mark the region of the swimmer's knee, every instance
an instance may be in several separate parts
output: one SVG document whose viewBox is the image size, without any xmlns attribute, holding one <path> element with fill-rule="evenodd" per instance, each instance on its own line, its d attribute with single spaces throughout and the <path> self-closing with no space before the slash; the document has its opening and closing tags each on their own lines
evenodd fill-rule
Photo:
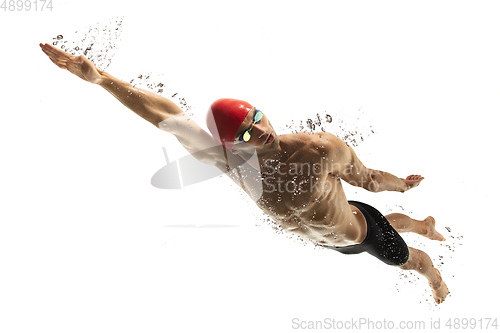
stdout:
<svg viewBox="0 0 500 333">
<path fill-rule="evenodd" d="M 408 258 L 404 264 L 399 266 L 401 269 L 406 270 L 413 270 L 417 267 L 418 263 L 418 260 L 416 260 L 413 249 L 409 247 L 408 246 L 409 255 L 408 253 Z"/>
<path fill-rule="evenodd" d="M 411 260 L 408 260 L 406 263 L 400 266 L 396 266 L 404 270 L 414 270 L 416 267 L 415 263 L 411 262 Z"/>
</svg>

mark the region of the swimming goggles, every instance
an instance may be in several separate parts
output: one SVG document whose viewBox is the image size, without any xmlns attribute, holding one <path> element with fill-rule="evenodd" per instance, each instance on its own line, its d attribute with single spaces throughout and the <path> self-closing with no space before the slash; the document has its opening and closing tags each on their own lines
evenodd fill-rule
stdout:
<svg viewBox="0 0 500 333">
<path fill-rule="evenodd" d="M 247 142 L 250 140 L 251 136 L 251 131 L 254 125 L 259 122 L 263 118 L 263 114 L 260 110 L 256 110 L 256 112 L 253 119 L 253 122 L 249 129 L 248 129 L 241 134 L 238 139 L 237 142 Z"/>
</svg>

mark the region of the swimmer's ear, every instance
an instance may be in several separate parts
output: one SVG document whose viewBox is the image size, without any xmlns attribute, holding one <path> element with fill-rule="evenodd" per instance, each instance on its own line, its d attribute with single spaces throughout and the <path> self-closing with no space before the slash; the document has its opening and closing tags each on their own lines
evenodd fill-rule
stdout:
<svg viewBox="0 0 500 333">
<path fill-rule="evenodd" d="M 240 145 L 238 148 L 238 145 L 234 145 L 230 150 L 232 154 L 236 155 L 240 155 L 244 154 L 244 155 L 248 154 L 248 152 L 242 148 L 244 148 L 244 145 Z"/>
<path fill-rule="evenodd" d="M 252 156 L 256 154 L 256 152 L 255 147 L 249 144 L 245 144 L 241 143 L 241 144 L 233 146 L 231 150 L 232 154 L 237 155 L 244 159 L 244 160 L 248 160 Z"/>
</svg>

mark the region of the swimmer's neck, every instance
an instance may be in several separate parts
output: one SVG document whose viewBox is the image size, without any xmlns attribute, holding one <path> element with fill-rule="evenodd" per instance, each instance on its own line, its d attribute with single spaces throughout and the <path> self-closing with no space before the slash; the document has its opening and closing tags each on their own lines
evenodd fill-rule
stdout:
<svg viewBox="0 0 500 333">
<path fill-rule="evenodd" d="M 247 162 L 247 164 L 251 166 L 256 170 L 260 172 L 265 169 L 263 167 L 267 161 L 272 160 L 282 161 L 285 157 L 287 150 L 288 149 L 284 149 L 283 145 L 282 136 L 278 136 L 280 140 L 278 146 L 274 149 L 270 151 L 266 151 L 256 152 L 258 158 L 254 158 L 255 152 L 252 154 L 245 151 L 240 151 L 236 154 Z M 285 142 L 284 146 L 288 146 Z"/>
</svg>

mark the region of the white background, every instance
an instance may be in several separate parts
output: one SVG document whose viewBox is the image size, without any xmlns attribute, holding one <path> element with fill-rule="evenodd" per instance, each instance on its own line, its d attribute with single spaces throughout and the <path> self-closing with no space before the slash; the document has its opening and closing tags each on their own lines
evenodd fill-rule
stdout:
<svg viewBox="0 0 500 333">
<path fill-rule="evenodd" d="M 1 107 L 0 326 L 2 332 L 291 332 L 293 317 L 303 321 L 367 319 L 396 322 L 423 320 L 430 331 L 430 321 L 441 319 L 441 330 L 449 318 L 481 318 L 498 316 L 496 263 L 498 259 L 497 123 L 500 98 L 499 5 L 493 1 L 250 1 L 193 1 L 95 2 L 53 2 L 53 12 L 0 12 L 1 50 Z M 387 267 L 368 255 L 346 256 L 332 251 L 320 250 L 274 233 L 245 196 L 221 177 L 177 191 L 159 190 L 150 185 L 150 178 L 165 162 L 161 147 L 168 147 L 172 160 L 185 154 L 175 139 L 134 115 L 104 90 L 86 83 L 53 65 L 40 50 L 37 43 L 123 15 L 123 37 L 108 72 L 126 81 L 143 72 L 163 74 L 190 104 L 200 124 L 209 104 L 220 96 L 247 100 L 265 111 L 276 128 L 326 112 L 349 115 L 361 108 L 366 116 L 358 123 L 373 126 L 376 132 L 356 149 L 365 165 L 404 177 L 417 172 L 426 177 L 419 188 L 406 193 L 371 193 L 345 186 L 349 198 L 367 202 L 381 210 L 405 212 L 420 220 L 432 214 L 447 241 L 443 244 L 405 236 L 408 242 L 426 251 L 437 265 L 443 255 L 442 274 L 452 293 L 442 306 L 434 306 L 426 281 L 413 275 L 405 279 L 397 268 Z M 238 227 L 216 228 L 169 228 L 164 226 L 218 224 Z"/>
</svg>

